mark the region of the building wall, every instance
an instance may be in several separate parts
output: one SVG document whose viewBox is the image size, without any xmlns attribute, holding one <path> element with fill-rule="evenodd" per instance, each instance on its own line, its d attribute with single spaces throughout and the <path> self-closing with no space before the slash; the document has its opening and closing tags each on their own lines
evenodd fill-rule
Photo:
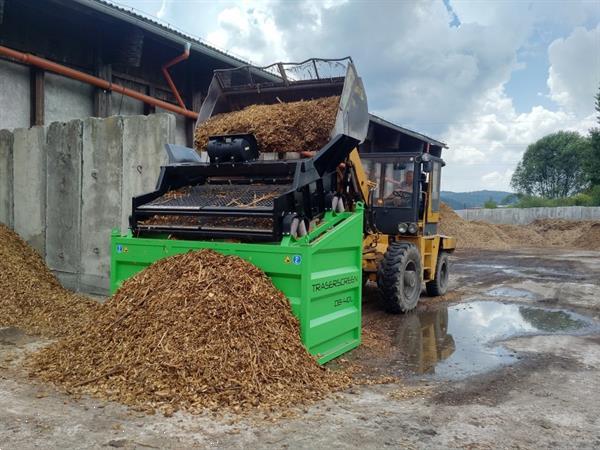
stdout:
<svg viewBox="0 0 600 450">
<path fill-rule="evenodd" d="M 83 119 L 94 116 L 94 98 L 95 88 L 88 84 L 46 71 L 44 85 L 44 120 L 46 124 L 58 121 L 62 122 L 77 119 Z M 0 59 L 0 125 L 0 129 L 28 128 L 31 122 L 30 113 L 30 91 L 31 87 L 30 74 L 30 67 Z M 111 115 L 123 116 L 144 114 L 144 102 L 116 93 L 111 93 Z M 186 119 L 182 116 L 176 116 L 176 127 L 172 142 L 181 145 L 186 145 Z M 166 112 L 157 107 L 157 113 Z M 129 84 L 127 87 L 134 88 Z"/>
<path fill-rule="evenodd" d="M 102 295 L 108 293 L 110 260 L 109 246 L 111 230 L 115 228 L 126 231 L 132 196 L 153 190 L 162 164 L 166 162 L 164 143 L 173 142 L 175 135 L 175 116 L 167 114 L 157 114 L 146 116 L 116 116 L 103 119 L 91 118 L 52 123 L 46 127 L 19 128 L 12 131 L 0 130 L 0 221 L 11 227 L 44 256 L 48 265 L 67 288 Z"/>
<path fill-rule="evenodd" d="M 66 121 L 94 116 L 94 104 L 93 99 L 94 87 L 88 84 L 72 79 L 55 74 L 46 72 L 45 77 L 45 105 L 44 109 L 45 123 L 50 123 L 58 121 Z"/>
<path fill-rule="evenodd" d="M 544 219 L 549 218 L 556 219 L 579 220 L 600 220 L 600 207 L 592 207 L 575 206 L 571 207 L 562 207 L 518 208 L 477 209 L 455 210 L 458 215 L 467 220 L 480 221 L 497 224 L 509 224 L 522 225 L 530 223 L 537 219 Z"/>
<path fill-rule="evenodd" d="M 174 144 L 185 146 L 187 145 L 186 124 L 186 118 L 180 115 L 175 115 L 176 122 L 176 126 L 174 140 Z M 160 108 L 156 108 L 156 113 L 167 113 L 167 111 Z"/>
<path fill-rule="evenodd" d="M 28 67 L 16 64 L 0 59 L 0 129 L 10 129 L 22 127 L 28 127 L 30 124 L 30 70 Z"/>
</svg>

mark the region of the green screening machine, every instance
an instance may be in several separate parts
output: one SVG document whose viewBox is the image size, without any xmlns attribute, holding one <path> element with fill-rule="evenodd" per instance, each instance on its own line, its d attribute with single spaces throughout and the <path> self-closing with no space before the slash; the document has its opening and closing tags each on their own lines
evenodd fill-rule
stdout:
<svg viewBox="0 0 600 450">
<path fill-rule="evenodd" d="M 227 255 L 236 255 L 259 267 L 287 297 L 300 323 L 302 343 L 322 364 L 360 345 L 361 315 L 363 208 L 360 202 L 345 206 L 338 191 L 338 167 L 366 136 L 369 122 L 366 96 L 361 82 L 350 59 L 340 60 L 311 60 L 292 65 L 279 64 L 260 69 L 265 73 L 276 73 L 256 83 L 256 71 L 248 67 L 216 71 L 200 111 L 197 127 L 213 115 L 239 110 L 251 104 L 269 104 L 336 96 L 340 98 L 335 124 L 328 143 L 309 157 L 268 159 L 261 156 L 254 135 L 242 134 L 210 137 L 207 151 L 200 155 L 191 149 L 172 145 L 165 146 L 170 160 L 161 170 L 155 191 L 133 198 L 129 232 L 125 236 L 115 231 L 112 236 L 111 291 L 116 291 L 124 280 L 161 258 L 198 249 L 212 249 Z"/>
</svg>

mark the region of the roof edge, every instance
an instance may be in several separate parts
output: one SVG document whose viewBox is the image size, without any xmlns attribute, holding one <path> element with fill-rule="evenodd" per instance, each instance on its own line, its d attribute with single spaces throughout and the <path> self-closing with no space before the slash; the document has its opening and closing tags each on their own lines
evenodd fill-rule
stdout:
<svg viewBox="0 0 600 450">
<path fill-rule="evenodd" d="M 380 125 L 388 127 L 396 130 L 418 139 L 434 145 L 439 146 L 442 148 L 448 148 L 447 144 L 441 142 L 421 133 L 402 127 L 386 120 L 369 112 L 369 120 Z"/>
<path fill-rule="evenodd" d="M 76 3 L 112 17 L 118 19 L 122 20 L 139 27 L 151 33 L 162 37 L 170 41 L 183 45 L 187 43 L 191 43 L 191 49 L 207 55 L 233 66 L 245 65 L 249 65 L 249 61 L 244 60 L 235 56 L 231 55 L 204 42 L 197 37 L 176 29 L 145 14 L 139 13 L 126 7 L 120 6 L 106 0 L 70 0 Z"/>
</svg>

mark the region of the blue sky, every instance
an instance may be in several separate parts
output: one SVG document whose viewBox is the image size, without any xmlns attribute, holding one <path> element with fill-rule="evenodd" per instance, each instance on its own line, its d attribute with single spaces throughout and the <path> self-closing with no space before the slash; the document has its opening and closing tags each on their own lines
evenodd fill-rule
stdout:
<svg viewBox="0 0 600 450">
<path fill-rule="evenodd" d="M 575 130 L 585 134 L 594 124 L 593 96 L 600 86 L 600 0 L 323 0 L 204 1 L 186 0 L 117 0 L 120 5 L 133 7 L 257 64 L 267 64 L 282 60 L 300 60 L 311 56 L 326 57 L 352 56 L 365 83 L 371 110 L 389 120 L 443 140 L 450 146 L 444 157 L 447 161 L 443 181 L 445 190 L 509 189 L 510 176 L 527 145 L 546 134 L 563 129 Z"/>
</svg>

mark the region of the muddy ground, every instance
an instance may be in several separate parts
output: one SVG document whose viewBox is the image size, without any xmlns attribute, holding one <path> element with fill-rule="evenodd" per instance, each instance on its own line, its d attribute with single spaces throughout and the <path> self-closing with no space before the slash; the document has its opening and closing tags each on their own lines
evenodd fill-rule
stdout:
<svg viewBox="0 0 600 450">
<path fill-rule="evenodd" d="M 419 448 L 580 447 L 600 447 L 600 252 L 535 249 L 512 252 L 468 251 L 453 256 L 452 294 L 445 299 L 423 297 L 416 313 L 404 316 L 386 316 L 377 307 L 373 288 L 365 288 L 365 345 L 335 363 L 332 367 L 356 366 L 366 376 L 393 376 L 399 380 L 390 384 L 357 386 L 311 406 L 293 411 L 293 417 L 271 421 L 256 417 L 242 420 L 175 413 L 172 417 L 148 416 L 119 405 L 86 398 L 75 399 L 28 379 L 20 365 L 24 354 L 46 344 L 43 340 L 12 329 L 0 329 L 0 449 L 25 448 L 307 448 L 374 448 L 397 447 Z"/>
</svg>

